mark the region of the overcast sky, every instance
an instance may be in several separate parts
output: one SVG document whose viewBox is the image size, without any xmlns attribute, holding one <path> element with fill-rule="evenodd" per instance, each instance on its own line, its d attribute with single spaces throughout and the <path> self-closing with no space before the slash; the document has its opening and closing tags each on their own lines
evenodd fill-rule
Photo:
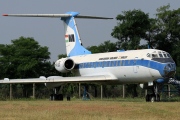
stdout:
<svg viewBox="0 0 180 120">
<path fill-rule="evenodd" d="M 81 15 L 90 15 L 108 17 L 112 17 L 114 18 L 123 11 L 131 10 L 135 9 L 139 9 L 146 13 L 149 13 L 150 17 L 155 17 L 156 9 L 161 6 L 166 5 L 170 2 L 171 9 L 178 9 L 180 4 L 180 0 L 0 0 L 0 13 L 3 14 L 7 13 L 9 14 L 22 13 L 27 14 L 25 13 L 51 14 L 49 13 L 56 14 L 61 14 L 65 13 L 69 11 L 73 11 L 80 12 Z M 65 48 L 64 35 L 64 27 L 62 21 L 57 18 L 24 18 L 6 17 L 0 16 L 0 44 L 10 44 L 11 40 L 19 38 L 20 36 L 29 37 L 33 37 L 37 41 L 38 41 L 41 46 L 48 46 L 49 50 L 51 53 L 51 61 L 56 61 L 59 54 L 65 54 L 66 52 Z M 112 30 L 117 23 L 116 19 L 112 20 L 102 20 L 80 19 L 76 19 L 80 36 L 83 44 L 85 47 L 94 45 L 98 45 L 103 42 L 109 40 L 115 42 L 118 41 L 110 36 Z"/>
</svg>

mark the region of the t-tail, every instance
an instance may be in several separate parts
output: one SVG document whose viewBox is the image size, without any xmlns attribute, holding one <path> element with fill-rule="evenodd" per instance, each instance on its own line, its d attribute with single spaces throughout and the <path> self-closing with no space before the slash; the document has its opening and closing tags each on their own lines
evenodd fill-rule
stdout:
<svg viewBox="0 0 180 120">
<path fill-rule="evenodd" d="M 70 14 L 73 16 L 65 18 L 66 17 L 64 17 L 60 19 L 64 22 L 65 34 L 65 38 L 66 48 L 67 56 L 74 56 L 87 54 L 91 54 L 91 52 L 87 50 L 87 49 L 82 46 L 82 43 L 77 29 L 77 25 L 75 19 L 73 18 L 79 14 L 80 13 L 74 12 L 69 12 L 66 14 Z"/>
<path fill-rule="evenodd" d="M 64 22 L 65 34 L 66 51 L 68 57 L 81 55 L 90 54 L 91 54 L 91 52 L 87 50 L 87 49 L 83 47 L 82 42 L 79 35 L 76 22 L 75 23 L 75 18 L 79 18 L 94 19 L 114 19 L 112 18 L 103 17 L 89 16 L 79 15 L 79 13 L 77 12 L 68 12 L 64 14 L 3 14 L 3 16 L 7 16 L 20 17 L 43 17 L 58 18 L 62 18 L 60 19 Z"/>
</svg>

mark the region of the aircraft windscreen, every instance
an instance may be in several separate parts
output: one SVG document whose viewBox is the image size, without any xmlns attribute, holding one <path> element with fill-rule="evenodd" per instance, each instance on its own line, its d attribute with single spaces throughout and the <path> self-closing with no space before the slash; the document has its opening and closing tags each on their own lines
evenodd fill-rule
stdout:
<svg viewBox="0 0 180 120">
<path fill-rule="evenodd" d="M 152 54 L 152 58 L 158 58 L 158 55 L 156 54 Z"/>
<path fill-rule="evenodd" d="M 163 54 L 165 58 L 167 58 L 167 54 L 164 52 Z"/>
<path fill-rule="evenodd" d="M 167 54 L 168 57 L 171 58 L 170 54 Z"/>
<path fill-rule="evenodd" d="M 147 55 L 146 56 L 150 58 L 171 58 L 170 54 L 166 52 L 159 51 L 158 53 L 156 52 L 151 53 L 147 53 Z"/>
<path fill-rule="evenodd" d="M 163 55 L 161 54 L 159 54 L 160 58 L 163 58 Z"/>
</svg>

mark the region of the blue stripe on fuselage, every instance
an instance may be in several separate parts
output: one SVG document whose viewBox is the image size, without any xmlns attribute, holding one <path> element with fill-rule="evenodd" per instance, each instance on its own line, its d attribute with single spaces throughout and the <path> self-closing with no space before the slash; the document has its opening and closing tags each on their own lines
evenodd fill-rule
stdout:
<svg viewBox="0 0 180 120">
<path fill-rule="evenodd" d="M 99 67 L 103 68 L 110 67 L 127 66 L 141 66 L 153 69 L 158 70 L 162 77 L 163 75 L 164 77 L 164 67 L 165 67 L 167 63 L 162 63 L 155 61 L 149 60 L 145 60 L 138 59 L 134 60 L 116 60 L 106 61 L 90 62 L 80 63 L 78 66 L 79 69 L 88 68 L 101 68 Z"/>
</svg>

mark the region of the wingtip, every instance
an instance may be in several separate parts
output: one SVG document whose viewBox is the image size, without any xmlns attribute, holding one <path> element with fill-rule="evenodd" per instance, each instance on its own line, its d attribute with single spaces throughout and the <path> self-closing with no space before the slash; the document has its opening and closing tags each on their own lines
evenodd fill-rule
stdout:
<svg viewBox="0 0 180 120">
<path fill-rule="evenodd" d="M 8 16 L 8 14 L 4 14 L 1 16 Z"/>
</svg>

